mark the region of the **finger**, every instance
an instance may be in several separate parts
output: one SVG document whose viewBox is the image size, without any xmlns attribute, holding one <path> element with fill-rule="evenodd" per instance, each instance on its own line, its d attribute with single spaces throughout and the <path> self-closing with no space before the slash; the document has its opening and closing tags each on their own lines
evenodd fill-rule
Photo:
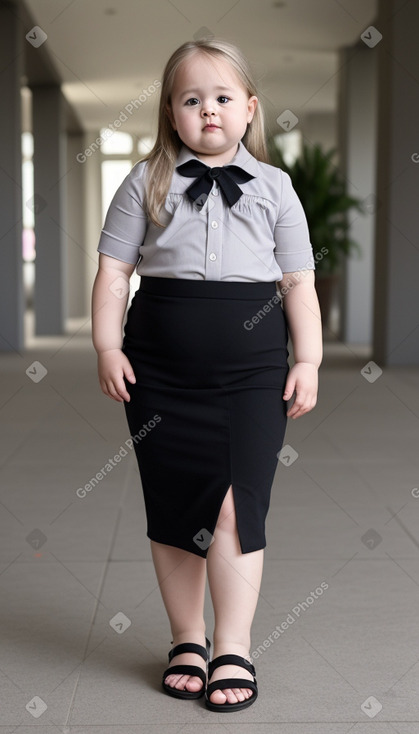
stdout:
<svg viewBox="0 0 419 734">
<path fill-rule="evenodd" d="M 119 395 L 119 392 L 115 385 L 113 381 L 109 381 L 107 384 L 108 389 L 108 393 L 110 397 L 118 402 L 122 402 L 123 398 Z"/>
<path fill-rule="evenodd" d="M 307 399 L 307 395 L 305 391 L 300 387 L 297 386 L 295 400 L 292 407 L 296 409 L 300 408 L 306 403 Z"/>
<path fill-rule="evenodd" d="M 304 399 L 298 396 L 297 397 L 289 411 L 288 410 L 287 415 L 290 417 L 297 417 L 297 415 L 302 415 L 306 404 Z"/>
<path fill-rule="evenodd" d="M 297 410 L 289 416 L 295 419 L 303 415 L 308 412 L 312 409 L 311 400 L 307 400 L 301 404 L 297 406 Z M 294 408 L 295 404 L 292 406 Z"/>
<path fill-rule="evenodd" d="M 131 366 L 130 367 L 123 369 L 125 376 L 131 383 L 135 383 L 136 381 L 136 377 L 134 372 Z"/>
<path fill-rule="evenodd" d="M 127 391 L 125 383 L 123 378 L 117 382 L 116 385 L 116 389 L 118 394 L 121 398 L 127 402 L 130 402 L 131 397 L 130 396 L 129 392 Z M 135 379 L 135 374 L 134 377 Z"/>
<path fill-rule="evenodd" d="M 295 381 L 291 379 L 286 382 L 283 398 L 285 400 L 289 400 L 292 396 L 294 392 L 295 386 Z"/>
<path fill-rule="evenodd" d="M 115 399 L 119 402 L 124 402 L 124 401 L 128 402 L 130 401 L 130 397 L 128 393 L 127 393 L 125 389 L 117 388 L 115 388 Z"/>
<path fill-rule="evenodd" d="M 103 380 L 100 381 L 100 386 L 103 393 L 108 397 L 112 397 L 109 392 L 108 386 L 106 382 Z"/>
</svg>

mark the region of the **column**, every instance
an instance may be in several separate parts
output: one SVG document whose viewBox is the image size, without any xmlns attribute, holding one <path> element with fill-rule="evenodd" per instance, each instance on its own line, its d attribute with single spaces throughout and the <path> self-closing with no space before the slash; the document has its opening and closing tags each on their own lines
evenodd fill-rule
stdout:
<svg viewBox="0 0 419 734">
<path fill-rule="evenodd" d="M 342 48 L 339 56 L 340 76 L 339 99 L 339 144 L 342 167 L 347 183 L 347 194 L 364 201 L 365 214 L 361 214 L 354 209 L 349 212 L 350 238 L 360 245 L 360 253 L 352 253 L 345 261 L 344 276 L 344 286 L 340 294 L 341 314 L 341 337 L 345 342 L 359 344 L 371 344 L 373 327 L 374 253 L 375 218 L 377 209 L 375 171 L 376 167 L 377 81 L 377 59 L 378 47 L 370 48 L 360 40 L 356 47 Z"/>
<path fill-rule="evenodd" d="M 24 304 L 22 258 L 22 198 L 21 165 L 21 110 L 20 87 L 23 70 L 23 49 L 24 37 L 20 23 L 4 2 L 0 6 L 0 97 L 3 101 L 3 112 L 0 116 L 0 248 L 0 350 L 5 351 L 21 350 L 24 345 L 24 333 L 23 326 Z"/>
<path fill-rule="evenodd" d="M 380 366 L 419 365 L 419 298 L 418 294 L 419 268 L 418 213 L 419 189 L 419 147 L 418 130 L 419 108 L 419 61 L 417 31 L 419 24 L 419 3 L 396 0 L 379 0 L 378 6 L 377 27 L 383 37 L 378 46 L 378 117 L 377 140 L 377 197 L 378 201 L 375 250 L 375 280 L 373 358 Z"/>
<path fill-rule="evenodd" d="M 35 312 L 35 335 L 52 335 L 65 333 L 65 313 L 66 295 L 64 271 L 64 244 L 65 240 L 64 221 L 65 186 L 66 184 L 64 114 L 61 91 L 58 85 L 32 86 L 34 153 L 35 230 L 36 246 L 34 304 Z"/>
<path fill-rule="evenodd" d="M 66 177 L 67 189 L 67 200 L 65 226 L 66 236 L 66 253 L 65 270 L 68 298 L 67 306 L 68 318 L 88 317 L 90 308 L 86 295 L 87 250 L 85 236 L 85 210 L 89 205 L 86 196 L 82 166 L 78 163 L 76 157 L 78 153 L 84 149 L 84 135 L 80 133 L 72 133 L 67 136 L 67 168 L 68 172 Z"/>
</svg>

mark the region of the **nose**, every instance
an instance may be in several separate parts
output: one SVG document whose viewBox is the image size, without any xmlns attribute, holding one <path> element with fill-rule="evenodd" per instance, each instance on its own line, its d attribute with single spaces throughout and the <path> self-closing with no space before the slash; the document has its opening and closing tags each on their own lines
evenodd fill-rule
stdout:
<svg viewBox="0 0 419 734">
<path fill-rule="evenodd" d="M 213 103 L 210 101 L 208 101 L 203 103 L 202 108 L 202 113 L 204 117 L 215 114 L 214 107 Z"/>
</svg>

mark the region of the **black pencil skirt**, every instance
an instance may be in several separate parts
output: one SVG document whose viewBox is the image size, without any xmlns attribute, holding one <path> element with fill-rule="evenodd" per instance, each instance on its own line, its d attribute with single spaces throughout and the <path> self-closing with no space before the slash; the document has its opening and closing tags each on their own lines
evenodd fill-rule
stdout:
<svg viewBox="0 0 419 734">
<path fill-rule="evenodd" d="M 127 313 L 122 350 L 132 365 L 136 378 L 135 385 L 123 378 L 131 400 L 123 402 L 139 468 L 147 518 L 147 536 L 155 541 L 177 547 L 206 558 L 213 536 L 221 506 L 228 489 L 232 485 L 238 533 L 242 554 L 266 547 L 265 524 L 274 476 L 285 433 L 287 404 L 283 397 L 288 370 L 288 332 L 286 318 L 274 282 L 242 282 L 195 280 L 143 276 Z"/>
</svg>

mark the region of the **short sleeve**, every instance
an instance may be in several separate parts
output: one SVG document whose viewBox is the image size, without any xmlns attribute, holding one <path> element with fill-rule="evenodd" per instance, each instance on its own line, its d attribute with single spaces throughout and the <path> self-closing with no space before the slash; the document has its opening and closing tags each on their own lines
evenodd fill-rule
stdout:
<svg viewBox="0 0 419 734">
<path fill-rule="evenodd" d="M 109 207 L 101 234 L 97 251 L 131 264 L 137 264 L 140 255 L 139 250 L 144 240 L 147 227 L 147 217 L 143 208 L 144 194 L 143 176 L 145 163 L 140 161 L 133 168 L 123 181 L 114 196 Z"/>
<path fill-rule="evenodd" d="M 300 269 L 315 269 L 315 265 L 307 220 L 302 204 L 293 186 L 290 175 L 280 169 L 282 181 L 280 211 L 275 225 L 274 236 L 275 246 L 274 253 L 275 259 L 283 273 L 296 271 Z"/>
</svg>

